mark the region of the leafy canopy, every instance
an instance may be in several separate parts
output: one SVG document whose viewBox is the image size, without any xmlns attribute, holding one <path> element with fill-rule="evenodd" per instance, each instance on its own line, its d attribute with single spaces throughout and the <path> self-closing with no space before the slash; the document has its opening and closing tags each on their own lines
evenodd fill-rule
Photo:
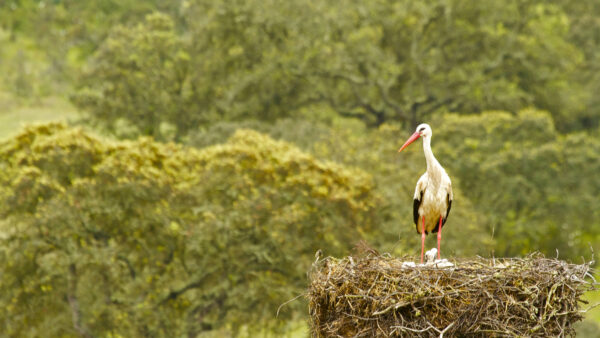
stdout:
<svg viewBox="0 0 600 338">
<path fill-rule="evenodd" d="M 452 164 L 451 171 L 461 182 L 461 186 L 477 209 L 488 216 L 485 226 L 496 240 L 495 253 L 500 256 L 509 256 L 525 254 L 537 249 L 547 255 L 556 255 L 557 249 L 561 257 L 589 257 L 591 246 L 597 248 L 600 232 L 594 220 L 598 218 L 597 193 L 600 186 L 595 174 L 600 168 L 600 161 L 595 154 L 600 150 L 600 139 L 583 133 L 577 133 L 564 136 L 559 135 L 549 113 L 528 109 L 515 114 L 503 112 L 489 112 L 480 115 L 466 117 L 453 114 L 437 119 L 435 124 L 444 126 L 434 136 L 435 146 L 441 157 Z"/>
<path fill-rule="evenodd" d="M 572 83 L 585 56 L 569 39 L 570 19 L 560 7 L 535 1 L 500 1 L 476 2 L 458 1 L 325 1 L 258 1 L 193 0 L 184 12 L 182 34 L 175 29 L 175 20 L 164 14 L 152 14 L 136 26 L 118 26 L 100 46 L 78 84 L 79 90 L 74 102 L 97 122 L 118 133 L 119 121 L 137 125 L 139 133 L 168 139 L 169 132 L 161 132 L 161 125 L 177 137 L 185 135 L 191 130 L 221 121 L 252 119 L 270 121 L 286 117 L 315 117 L 310 111 L 325 106 L 339 115 L 359 118 L 371 126 L 400 121 L 412 126 L 441 112 L 452 111 L 469 114 L 491 109 L 517 110 L 533 105 L 549 111 L 562 130 L 587 114 L 574 89 L 585 91 L 585 84 Z"/>
<path fill-rule="evenodd" d="M 277 324 L 274 318 L 279 305 L 301 293 L 305 286 L 305 273 L 319 248 L 325 250 L 325 254 L 342 255 L 366 232 L 372 229 L 376 199 L 371 178 L 363 172 L 316 159 L 291 145 L 249 130 L 239 130 L 229 141 L 199 151 L 172 144 L 160 144 L 147 139 L 130 142 L 111 142 L 97 138 L 80 129 L 51 124 L 30 127 L 14 138 L 0 144 L 1 190 L 0 286 L 4 291 L 0 297 L 0 305 L 5 310 L 0 323 L 8 335 L 71 335 L 170 336 L 195 335 L 204 330 L 253 323 L 259 328 Z M 287 321 L 302 305 L 298 303 L 280 313 L 281 324 Z"/>
</svg>

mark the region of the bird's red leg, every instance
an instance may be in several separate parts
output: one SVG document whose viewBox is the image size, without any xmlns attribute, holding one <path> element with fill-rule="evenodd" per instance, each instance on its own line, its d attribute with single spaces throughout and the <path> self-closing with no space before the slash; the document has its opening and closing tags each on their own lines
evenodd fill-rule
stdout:
<svg viewBox="0 0 600 338">
<path fill-rule="evenodd" d="M 422 220 L 422 230 L 421 235 L 422 243 L 421 260 L 421 264 L 423 264 L 424 255 L 425 239 L 425 218 L 423 215 Z"/>
<path fill-rule="evenodd" d="M 440 251 L 440 246 L 442 234 L 442 217 L 440 217 L 439 223 L 439 227 L 437 236 L 438 246 L 437 257 L 438 255 L 438 260 L 440 259 L 441 249 Z"/>
</svg>

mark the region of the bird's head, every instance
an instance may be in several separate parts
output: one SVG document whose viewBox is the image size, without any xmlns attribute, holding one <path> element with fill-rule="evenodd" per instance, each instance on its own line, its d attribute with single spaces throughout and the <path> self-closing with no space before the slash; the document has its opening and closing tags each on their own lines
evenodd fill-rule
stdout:
<svg viewBox="0 0 600 338">
<path fill-rule="evenodd" d="M 399 150 L 398 152 L 400 152 L 413 142 L 420 137 L 427 138 L 431 137 L 432 133 L 431 127 L 427 124 L 425 123 L 421 123 L 423 124 L 418 125 L 415 132 L 414 132 Z"/>
</svg>

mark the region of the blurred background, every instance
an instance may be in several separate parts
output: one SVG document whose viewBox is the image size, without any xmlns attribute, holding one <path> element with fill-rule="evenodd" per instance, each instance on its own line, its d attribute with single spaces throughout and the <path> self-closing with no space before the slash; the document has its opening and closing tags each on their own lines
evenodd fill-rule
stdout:
<svg viewBox="0 0 600 338">
<path fill-rule="evenodd" d="M 575 263 L 589 262 L 600 249 L 600 4 L 595 0 L 430 0 L 424 1 L 242 0 L 4 0 L 0 2 L 0 276 L 0 330 L 5 336 L 118 337 L 149 337 L 308 336 L 307 303 L 301 296 L 308 284 L 307 274 L 319 248 L 325 256 L 347 256 L 360 238 L 379 251 L 399 255 L 418 256 L 420 240 L 412 222 L 412 198 L 416 182 L 426 167 L 420 144 L 398 155 L 397 151 L 419 122 L 433 126 L 432 150 L 453 180 L 454 202 L 441 245 L 444 257 L 520 257 L 536 251 Z M 578 328 L 580 336 L 596 337 L 600 329 L 600 310 L 594 310 Z M 597 292 L 586 296 L 591 303 L 600 302 Z M 426 246 L 433 247 L 436 239 L 430 235 Z"/>
</svg>

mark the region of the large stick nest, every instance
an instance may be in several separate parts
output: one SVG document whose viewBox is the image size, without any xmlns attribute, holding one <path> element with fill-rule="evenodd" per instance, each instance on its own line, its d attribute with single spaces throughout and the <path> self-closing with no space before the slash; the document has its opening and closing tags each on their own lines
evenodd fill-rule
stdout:
<svg viewBox="0 0 600 338">
<path fill-rule="evenodd" d="M 580 303 L 585 303 L 581 298 L 584 292 L 595 289 L 595 283 L 591 282 L 590 263 L 577 265 L 554 259 L 549 259 L 537 254 L 521 259 L 489 259 L 479 258 L 454 261 L 455 266 L 443 268 L 431 266 L 405 266 L 406 259 L 371 254 L 340 259 L 326 258 L 316 262 L 310 274 L 311 285 L 308 294 L 313 337 L 431 336 L 554 336 L 575 335 L 573 324 L 583 318 Z"/>
</svg>

